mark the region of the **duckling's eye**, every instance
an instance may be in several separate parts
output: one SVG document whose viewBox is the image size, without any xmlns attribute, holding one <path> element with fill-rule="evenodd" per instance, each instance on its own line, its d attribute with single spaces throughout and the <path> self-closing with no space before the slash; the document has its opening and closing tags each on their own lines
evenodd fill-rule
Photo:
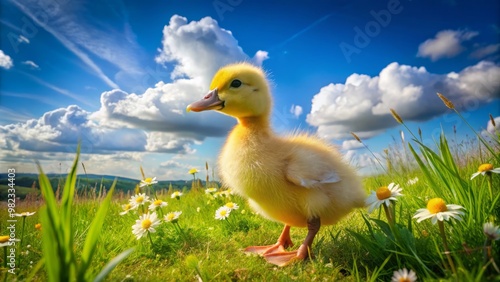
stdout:
<svg viewBox="0 0 500 282">
<path fill-rule="evenodd" d="M 242 82 L 240 80 L 236 79 L 232 81 L 230 85 L 230 87 L 237 88 L 239 88 L 242 84 Z"/>
</svg>

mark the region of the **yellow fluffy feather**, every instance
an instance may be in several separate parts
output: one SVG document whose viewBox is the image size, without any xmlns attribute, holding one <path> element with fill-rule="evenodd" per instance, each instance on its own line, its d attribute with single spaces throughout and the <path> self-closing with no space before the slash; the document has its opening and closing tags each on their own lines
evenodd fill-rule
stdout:
<svg viewBox="0 0 500 282">
<path fill-rule="evenodd" d="M 272 101 L 267 80 L 263 71 L 259 68 L 246 63 L 227 65 L 219 70 L 214 77 L 210 86 L 211 90 L 203 99 L 188 106 L 188 110 L 199 111 L 212 109 L 236 118 L 239 122 L 230 133 L 220 154 L 218 162 L 219 170 L 223 183 L 248 200 L 250 205 L 259 213 L 268 218 L 285 224 L 285 228 L 277 244 L 270 246 L 250 247 L 246 250 L 264 255 L 267 260 L 278 265 L 285 265 L 297 259 L 308 258 L 313 238 L 321 225 L 334 224 L 353 209 L 364 205 L 365 194 L 360 180 L 353 169 L 345 163 L 335 148 L 317 137 L 305 134 L 297 134 L 281 137 L 274 134 L 270 126 L 270 117 Z M 294 252 L 285 252 L 284 249 L 290 246 L 289 226 L 308 227 L 309 233 L 299 250 Z"/>
</svg>

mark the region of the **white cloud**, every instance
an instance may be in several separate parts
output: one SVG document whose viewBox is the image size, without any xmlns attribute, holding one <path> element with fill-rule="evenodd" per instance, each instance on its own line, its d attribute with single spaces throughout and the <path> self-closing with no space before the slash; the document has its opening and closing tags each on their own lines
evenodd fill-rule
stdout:
<svg viewBox="0 0 500 282">
<path fill-rule="evenodd" d="M 297 105 L 292 105 L 290 111 L 290 113 L 294 115 L 297 119 L 303 112 L 303 108 L 301 106 Z"/>
<path fill-rule="evenodd" d="M 145 133 L 137 130 L 125 129 L 110 129 L 101 127 L 100 125 L 89 120 L 90 113 L 75 105 L 71 105 L 66 108 L 60 108 L 46 113 L 38 119 L 32 119 L 22 123 L 12 124 L 4 126 L 0 126 L 0 137 L 6 141 L 2 149 L 17 151 L 22 150 L 26 151 L 49 152 L 74 152 L 74 146 L 81 140 L 83 146 L 87 149 L 87 153 L 106 154 L 117 151 L 144 151 L 147 141 L 147 137 Z"/>
<path fill-rule="evenodd" d="M 467 41 L 478 35 L 478 32 L 473 31 L 453 30 L 444 30 L 438 32 L 434 38 L 425 41 L 419 45 L 417 56 L 422 57 L 429 57 L 433 61 L 443 58 L 450 58 L 456 56 L 466 49 L 462 44 L 465 41 Z"/>
<path fill-rule="evenodd" d="M 429 73 L 424 67 L 416 67 L 391 63 L 382 70 L 378 76 L 371 77 L 366 75 L 353 74 L 346 79 L 345 83 L 330 84 L 322 88 L 312 99 L 311 111 L 307 116 L 307 121 L 310 125 L 318 127 L 318 134 L 326 138 L 347 138 L 352 131 L 362 138 L 366 138 L 380 134 L 386 129 L 397 124 L 389 112 L 389 108 L 394 108 L 405 121 L 422 121 L 443 114 L 447 109 L 437 96 L 435 92 L 441 92 L 451 100 L 459 108 L 466 107 L 469 103 L 479 104 L 486 103 L 500 96 L 500 67 L 492 62 L 482 61 L 477 64 L 466 68 L 458 73 L 438 74 Z"/>
<path fill-rule="evenodd" d="M 28 61 L 23 61 L 22 64 L 26 65 L 32 69 L 40 69 L 40 67 L 34 62 L 30 60 L 26 60 Z"/>
<path fill-rule="evenodd" d="M 159 53 L 155 60 L 159 63 L 167 63 L 172 62 L 176 64 L 171 74 L 171 78 L 174 79 L 186 77 L 196 79 L 200 79 L 201 85 L 207 85 L 209 81 L 218 68 L 229 63 L 241 61 L 250 61 L 251 59 L 248 55 L 244 53 L 238 42 L 233 36 L 231 31 L 221 28 L 215 20 L 210 17 L 203 18 L 199 21 L 194 21 L 188 22 L 186 18 L 178 15 L 172 16 L 168 25 L 164 27 L 163 32 L 162 49 L 159 49 Z M 267 52 L 263 51 L 258 51 L 255 55 L 254 63 L 258 65 L 267 57 Z"/>
<path fill-rule="evenodd" d="M 361 175 L 368 175 L 373 174 L 377 172 L 381 172 L 383 170 L 377 160 L 383 160 L 383 157 L 378 153 L 374 153 L 375 157 L 373 155 L 366 153 L 362 153 L 357 150 L 349 150 L 344 153 L 344 158 L 350 165 L 354 166 Z"/>
<path fill-rule="evenodd" d="M 342 142 L 341 149 L 344 150 L 355 150 L 361 148 L 363 148 L 363 144 L 356 140 L 345 140 Z"/>
<path fill-rule="evenodd" d="M 137 152 L 156 152 L 178 154 L 191 154 L 195 152 L 192 145 L 201 143 L 208 136 L 223 136 L 234 124 L 234 119 L 214 112 L 194 113 L 186 113 L 185 109 L 188 104 L 202 98 L 207 91 L 209 82 L 214 73 L 221 65 L 249 58 L 238 45 L 231 33 L 219 27 L 214 19 L 208 18 L 188 23 L 183 17 L 173 16 L 164 36 L 176 35 L 175 43 L 164 39 L 164 50 L 178 65 L 173 71 L 175 79 L 171 84 L 160 81 L 153 87 L 139 94 L 127 92 L 117 89 L 101 93 L 101 108 L 95 112 L 88 112 L 77 106 L 70 106 L 45 113 L 41 118 L 0 127 L 0 139 L 5 141 L 0 147 L 4 149 L 44 152 L 74 152 L 74 148 L 67 144 L 76 144 L 80 138 L 93 154 L 107 154 L 124 151 Z M 198 60 L 200 54 L 212 59 L 202 62 Z M 255 56 L 261 60 L 266 57 L 264 51 Z M 198 72 L 199 65 L 203 65 L 204 71 Z M 196 50 L 188 50 L 190 46 L 196 46 Z M 219 57 L 221 61 L 211 60 Z"/>
<path fill-rule="evenodd" d="M 479 59 L 498 53 L 498 52 L 500 49 L 500 43 L 496 44 L 492 44 L 482 47 L 478 48 L 471 53 L 470 56 L 470 57 L 474 58 Z"/>
<path fill-rule="evenodd" d="M 7 55 L 1 50 L 0 51 L 0 67 L 7 69 L 10 69 L 13 65 L 13 63 L 11 57 Z"/>
<path fill-rule="evenodd" d="M 32 166 L 29 162 L 33 159 L 54 160 L 68 159 L 70 166 L 78 140 L 82 140 L 82 153 L 89 158 L 85 160 L 96 172 L 126 176 L 128 172 L 135 172 L 141 164 L 151 172 L 167 179 L 187 179 L 191 176 L 184 171 L 189 167 L 178 162 L 176 167 L 172 167 L 172 163 L 165 163 L 160 167 L 150 165 L 158 161 L 148 162 L 140 158 L 155 158 L 157 153 L 166 153 L 178 156 L 191 156 L 195 151 L 192 145 L 199 145 L 206 138 L 212 136 L 224 136 L 235 123 L 234 119 L 214 112 L 186 113 L 185 109 L 188 104 L 202 98 L 209 89 L 209 83 L 216 70 L 225 64 L 241 61 L 250 61 L 259 66 L 267 57 L 267 51 L 258 51 L 253 58 L 245 54 L 230 31 L 220 28 L 216 21 L 208 17 L 201 20 L 188 22 L 185 18 L 174 15 L 164 30 L 163 46 L 156 60 L 160 63 L 173 63 L 174 67 L 171 72 L 172 82 L 166 83 L 160 79 L 169 77 L 163 74 L 158 78 L 155 73 L 150 77 L 158 81 L 154 87 L 132 93 L 117 89 L 101 93 L 100 109 L 94 112 L 89 112 L 77 106 L 61 108 L 45 113 L 42 117 L 0 127 L 0 158 L 4 162 L 23 164 L 26 168 Z M 61 40 L 69 44 L 61 34 L 51 30 Z M 51 86 L 33 77 L 31 78 L 46 86 Z M 11 154 L 2 152 L 16 152 Z"/>
</svg>

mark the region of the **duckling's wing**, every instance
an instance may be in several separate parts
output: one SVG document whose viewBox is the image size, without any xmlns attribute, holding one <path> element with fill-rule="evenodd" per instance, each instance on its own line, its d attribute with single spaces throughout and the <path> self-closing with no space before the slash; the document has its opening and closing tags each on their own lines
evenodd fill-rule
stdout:
<svg viewBox="0 0 500 282">
<path fill-rule="evenodd" d="M 288 165 L 285 172 L 286 176 L 286 179 L 295 184 L 301 186 L 308 188 L 313 188 L 326 183 L 335 183 L 342 180 L 336 171 L 334 165 L 328 155 L 323 155 L 311 150 L 298 150 L 288 159 Z"/>
</svg>

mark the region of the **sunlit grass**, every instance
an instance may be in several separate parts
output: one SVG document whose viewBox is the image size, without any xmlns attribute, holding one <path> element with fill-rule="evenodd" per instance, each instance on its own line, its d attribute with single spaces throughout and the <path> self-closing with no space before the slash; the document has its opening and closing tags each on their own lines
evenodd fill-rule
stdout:
<svg viewBox="0 0 500 282">
<path fill-rule="evenodd" d="M 433 146 L 422 144 L 422 132 L 411 133 L 400 117 L 399 121 L 412 139 L 388 148 L 384 158 L 373 162 L 379 165 L 391 163 L 384 173 L 363 179 L 367 192 L 379 190 L 378 201 L 387 200 L 368 214 L 367 210 L 356 210 L 335 226 L 322 226 L 313 246 L 314 260 L 281 268 L 267 263 L 261 257 L 245 255 L 241 250 L 248 246 L 274 244 L 283 226 L 254 214 L 243 199 L 209 181 L 209 168 L 206 162 L 207 187 L 202 187 L 194 172 L 191 189 L 176 190 L 171 187 L 159 187 L 152 176 L 146 177 L 141 167 L 142 183 L 138 181 L 137 193 L 144 193 L 151 201 L 124 212 L 123 208 L 137 200 L 121 194 L 113 195 L 112 187 L 104 187 L 85 196 L 77 196 L 72 188 L 82 189 L 84 181 L 78 182 L 74 169 L 63 184 L 60 200 L 53 192 L 42 173 L 40 178 L 45 201 L 32 197 L 18 204 L 18 212 L 37 211 L 35 215 L 24 218 L 24 229 L 22 241 L 17 252 L 20 262 L 15 279 L 22 280 L 32 277 L 34 281 L 86 281 L 105 278 L 110 281 L 219 281 L 239 280 L 260 281 L 336 281 L 390 281 L 396 271 L 406 269 L 415 273 L 419 280 L 476 281 L 500 280 L 499 260 L 500 248 L 498 229 L 500 222 L 500 175 L 483 171 L 481 167 L 491 169 L 499 167 L 499 136 L 491 136 L 492 140 L 473 140 L 466 144 L 450 144 L 450 138 L 442 134 Z M 416 220 L 417 210 L 426 208 L 432 213 L 445 210 L 444 203 L 462 206 L 460 217 L 448 221 Z M 138 239 L 132 232 L 132 227 L 142 214 L 156 212 L 162 222 L 144 236 Z M 304 229 L 292 228 L 291 237 L 297 247 L 308 231 Z M 441 198 L 443 205 L 427 205 L 430 199 Z M 8 216 L 1 213 L 0 222 L 6 222 Z M 226 212 L 223 217 L 217 215 L 223 206 Z M 403 189 L 395 194 L 396 185 Z M 395 199 L 388 200 L 391 190 Z M 135 248 L 127 257 L 125 251 Z M 158 207 L 149 208 L 155 201 Z M 107 213 L 102 210 L 109 203 Z M 41 230 L 34 227 L 41 222 Z"/>
</svg>

